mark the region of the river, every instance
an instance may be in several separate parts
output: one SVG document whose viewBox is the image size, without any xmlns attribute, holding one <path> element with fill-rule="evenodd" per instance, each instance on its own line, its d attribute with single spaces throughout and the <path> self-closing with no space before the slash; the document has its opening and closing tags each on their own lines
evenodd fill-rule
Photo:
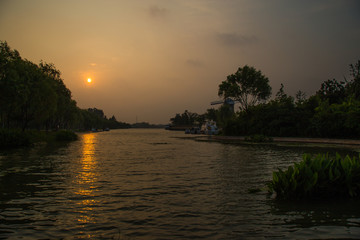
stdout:
<svg viewBox="0 0 360 240">
<path fill-rule="evenodd" d="M 250 193 L 248 189 L 263 188 L 272 176 L 272 172 L 278 168 L 284 169 L 296 162 L 300 162 L 304 152 L 344 151 L 340 149 L 263 145 L 225 144 L 214 142 L 205 142 L 182 138 L 184 133 L 153 129 L 127 129 L 95 133 L 81 133 L 78 141 L 65 144 L 54 144 L 38 146 L 33 148 L 0 152 L 0 239 L 194 239 L 198 238 L 209 239 L 341 239 L 360 238 L 360 202 L 353 200 L 338 200 L 303 202 L 277 201 L 267 195 L 265 190 L 257 193 Z"/>
</svg>

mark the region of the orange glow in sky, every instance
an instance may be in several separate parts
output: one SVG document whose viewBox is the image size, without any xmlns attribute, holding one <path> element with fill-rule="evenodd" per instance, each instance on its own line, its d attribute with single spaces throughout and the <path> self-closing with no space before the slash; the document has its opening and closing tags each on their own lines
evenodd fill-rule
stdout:
<svg viewBox="0 0 360 240">
<path fill-rule="evenodd" d="M 360 1 L 351 0 L 337 1 L 292 1 L 282 0 L 276 1 L 258 0 L 209 1 L 203 0 L 189 1 L 175 0 L 99 1 L 95 0 L 79 1 L 30 1 L 26 0 L 8 1 L 0 1 L 0 40 L 6 41 L 12 49 L 18 50 L 22 58 L 27 59 L 37 64 L 42 60 L 47 63 L 53 63 L 61 73 L 61 77 L 79 107 L 84 109 L 96 107 L 103 110 L 108 117 L 114 115 L 117 120 L 130 123 L 137 121 L 167 124 L 172 117 L 186 110 L 201 114 L 211 107 L 210 102 L 219 100 L 218 91 L 219 84 L 244 65 L 252 66 L 261 71 L 269 79 L 274 97 L 283 83 L 286 94 L 293 96 L 301 89 L 309 97 L 319 90 L 323 82 L 329 79 L 341 80 L 349 74 L 349 64 L 353 64 L 359 59 L 360 47 L 360 33 L 358 25 L 360 21 Z"/>
</svg>

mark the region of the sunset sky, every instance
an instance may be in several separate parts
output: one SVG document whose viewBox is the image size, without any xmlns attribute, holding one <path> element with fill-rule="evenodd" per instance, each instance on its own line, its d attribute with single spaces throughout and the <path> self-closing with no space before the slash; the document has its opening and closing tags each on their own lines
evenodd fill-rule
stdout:
<svg viewBox="0 0 360 240">
<path fill-rule="evenodd" d="M 263 72 L 268 78 L 275 94 L 283 82 L 286 93 L 293 95 L 299 90 L 306 92 L 308 96 L 314 94 L 324 80 L 335 78 L 341 80 L 348 76 L 350 64 L 360 59 L 360 0 L 304 0 L 300 1 L 280 0 L 102 0 L 0 0 L 0 40 L 7 41 L 11 48 L 18 50 L 22 57 L 39 64 L 40 60 L 53 64 L 61 71 L 63 79 L 80 108 L 94 107 L 102 109 L 108 117 L 114 115 L 118 120 L 133 123 L 137 120 L 153 123 L 168 123 L 171 117 L 186 110 L 203 114 L 210 107 L 210 102 L 218 99 L 218 85 L 241 66 L 248 64 Z"/>
</svg>

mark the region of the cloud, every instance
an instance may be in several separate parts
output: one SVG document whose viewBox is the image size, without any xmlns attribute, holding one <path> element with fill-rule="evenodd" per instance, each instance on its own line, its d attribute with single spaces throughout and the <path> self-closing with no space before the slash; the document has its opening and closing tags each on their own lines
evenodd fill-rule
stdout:
<svg viewBox="0 0 360 240">
<path fill-rule="evenodd" d="M 162 8 L 156 5 L 153 5 L 149 7 L 148 11 L 151 17 L 156 18 L 161 18 L 166 17 L 168 13 L 168 9 L 164 8 Z"/>
<path fill-rule="evenodd" d="M 220 44 L 227 46 L 240 46 L 252 44 L 257 42 L 258 40 L 256 36 L 248 36 L 235 33 L 218 33 L 220 34 L 216 34 L 217 41 L 221 43 Z"/>
</svg>

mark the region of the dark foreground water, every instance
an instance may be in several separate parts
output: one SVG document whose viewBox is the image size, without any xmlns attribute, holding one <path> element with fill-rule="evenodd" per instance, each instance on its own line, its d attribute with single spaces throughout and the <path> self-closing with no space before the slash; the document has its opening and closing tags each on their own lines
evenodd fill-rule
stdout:
<svg viewBox="0 0 360 240">
<path fill-rule="evenodd" d="M 248 189 L 263 187 L 271 178 L 273 169 L 284 168 L 301 159 L 302 152 L 320 151 L 319 149 L 271 146 L 232 145 L 210 142 L 201 142 L 177 138 L 185 136 L 183 133 L 160 130 L 139 130 L 131 129 L 97 133 L 80 134 L 80 141 L 58 146 L 45 146 L 29 149 L 0 152 L 0 239 L 192 239 L 196 238 L 213 239 L 335 239 L 360 238 L 360 202 L 343 200 L 314 202 L 279 202 L 267 196 L 265 191 L 249 194 Z"/>
</svg>

